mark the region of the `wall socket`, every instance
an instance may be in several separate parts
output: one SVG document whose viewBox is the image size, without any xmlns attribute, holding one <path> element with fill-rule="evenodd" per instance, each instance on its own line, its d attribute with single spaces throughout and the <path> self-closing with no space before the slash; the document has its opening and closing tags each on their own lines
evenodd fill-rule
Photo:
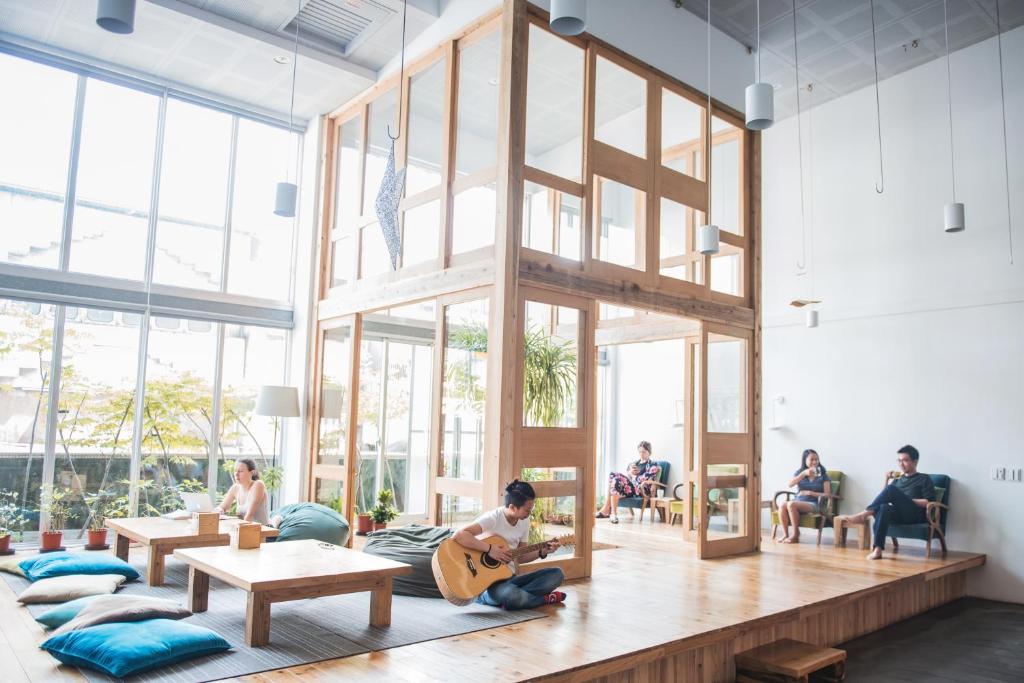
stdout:
<svg viewBox="0 0 1024 683">
<path fill-rule="evenodd" d="M 1024 468 L 991 467 L 991 478 L 994 480 L 1003 481 L 1008 480 L 1014 482 L 1024 482 Z"/>
<path fill-rule="evenodd" d="M 1010 481 L 1020 482 L 1024 481 L 1024 468 L 1010 468 Z"/>
<path fill-rule="evenodd" d="M 1007 476 L 1007 469 L 1004 467 L 992 467 L 992 480 L 1006 480 Z"/>
</svg>

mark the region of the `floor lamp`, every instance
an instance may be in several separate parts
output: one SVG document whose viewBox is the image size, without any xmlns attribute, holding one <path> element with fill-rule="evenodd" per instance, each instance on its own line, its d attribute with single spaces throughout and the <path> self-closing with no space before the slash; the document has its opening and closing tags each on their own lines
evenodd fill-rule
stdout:
<svg viewBox="0 0 1024 683">
<path fill-rule="evenodd" d="M 274 417 L 274 433 L 272 463 L 271 467 L 276 467 L 278 420 L 283 417 L 300 417 L 297 388 L 288 386 L 264 385 L 259 390 L 254 415 Z"/>
</svg>

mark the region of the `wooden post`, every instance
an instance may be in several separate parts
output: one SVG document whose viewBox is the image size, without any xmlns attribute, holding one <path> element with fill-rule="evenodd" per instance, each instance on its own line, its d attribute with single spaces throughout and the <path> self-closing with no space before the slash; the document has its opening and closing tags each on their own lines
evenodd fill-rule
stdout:
<svg viewBox="0 0 1024 683">
<path fill-rule="evenodd" d="M 209 575 L 193 566 L 189 566 L 189 573 L 188 587 L 189 599 L 189 609 L 194 613 L 204 612 L 208 610 Z"/>
</svg>

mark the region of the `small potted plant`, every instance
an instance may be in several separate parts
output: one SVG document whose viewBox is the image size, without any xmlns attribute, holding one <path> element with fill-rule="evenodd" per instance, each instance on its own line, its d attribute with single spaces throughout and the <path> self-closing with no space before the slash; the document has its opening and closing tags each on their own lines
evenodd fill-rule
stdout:
<svg viewBox="0 0 1024 683">
<path fill-rule="evenodd" d="M 112 496 L 106 492 L 100 491 L 85 498 L 91 512 L 91 516 L 88 525 L 88 540 L 87 549 L 101 550 L 109 547 L 106 542 L 108 530 L 105 526 L 106 519 L 113 516 L 114 501 Z"/>
<path fill-rule="evenodd" d="M 70 493 L 69 488 L 50 488 L 49 497 L 45 496 L 47 491 L 43 491 L 44 507 L 49 517 L 47 529 L 41 532 L 41 552 L 47 552 L 61 549 L 62 532 L 72 514 L 72 509 L 68 497 Z"/>
<path fill-rule="evenodd" d="M 377 503 L 370 511 L 370 515 L 372 519 L 373 523 L 372 527 L 374 531 L 386 528 L 387 523 L 398 517 L 399 513 L 392 503 L 394 497 L 391 489 L 382 489 L 378 495 Z"/>
<path fill-rule="evenodd" d="M 18 493 L 0 489 L 0 555 L 6 555 L 14 553 L 10 548 L 12 535 L 21 533 L 25 520 L 17 503 Z"/>
<path fill-rule="evenodd" d="M 357 505 L 354 509 L 356 516 L 357 526 L 356 535 L 365 535 L 372 531 L 373 521 L 369 511 L 360 512 Z"/>
</svg>

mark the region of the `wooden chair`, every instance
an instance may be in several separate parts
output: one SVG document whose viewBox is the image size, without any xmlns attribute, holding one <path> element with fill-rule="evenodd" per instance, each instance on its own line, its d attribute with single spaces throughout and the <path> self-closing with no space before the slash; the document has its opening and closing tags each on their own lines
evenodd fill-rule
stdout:
<svg viewBox="0 0 1024 683">
<path fill-rule="evenodd" d="M 949 496 L 951 481 L 949 475 L 937 474 L 929 474 L 935 488 L 936 501 L 928 503 L 926 510 L 926 522 L 915 524 L 891 524 L 888 531 L 893 545 L 893 551 L 898 552 L 899 547 L 897 538 L 909 538 L 927 541 L 926 556 L 930 558 L 933 538 L 938 537 L 943 555 L 947 554 L 947 546 L 945 538 L 945 531 L 946 519 L 949 508 Z M 886 474 L 885 485 L 887 486 L 900 477 L 902 473 L 898 471 L 891 471 Z"/>
<path fill-rule="evenodd" d="M 644 510 L 650 507 L 650 499 L 655 495 L 656 487 L 667 488 L 668 475 L 670 463 L 666 461 L 654 461 L 659 467 L 659 475 L 657 481 L 651 481 L 642 493 L 642 495 L 620 498 L 618 502 L 618 507 L 624 507 L 629 509 L 630 515 L 634 516 L 634 509 L 640 508 L 640 520 L 642 523 Z M 611 512 L 617 515 L 617 510 Z M 652 517 L 654 513 L 652 509 Z"/>
<path fill-rule="evenodd" d="M 799 528 L 817 529 L 817 544 L 820 545 L 822 533 L 825 526 L 832 526 L 834 517 L 839 515 L 839 506 L 842 499 L 840 492 L 843 484 L 844 472 L 836 470 L 828 470 L 828 475 L 831 481 L 831 494 L 827 496 L 822 496 L 819 503 L 819 513 L 802 513 L 800 517 Z M 797 494 L 792 491 L 784 490 L 775 493 L 771 502 L 771 516 L 772 520 L 771 539 L 775 539 L 780 522 L 778 501 L 779 497 L 784 497 L 787 503 Z"/>
</svg>

